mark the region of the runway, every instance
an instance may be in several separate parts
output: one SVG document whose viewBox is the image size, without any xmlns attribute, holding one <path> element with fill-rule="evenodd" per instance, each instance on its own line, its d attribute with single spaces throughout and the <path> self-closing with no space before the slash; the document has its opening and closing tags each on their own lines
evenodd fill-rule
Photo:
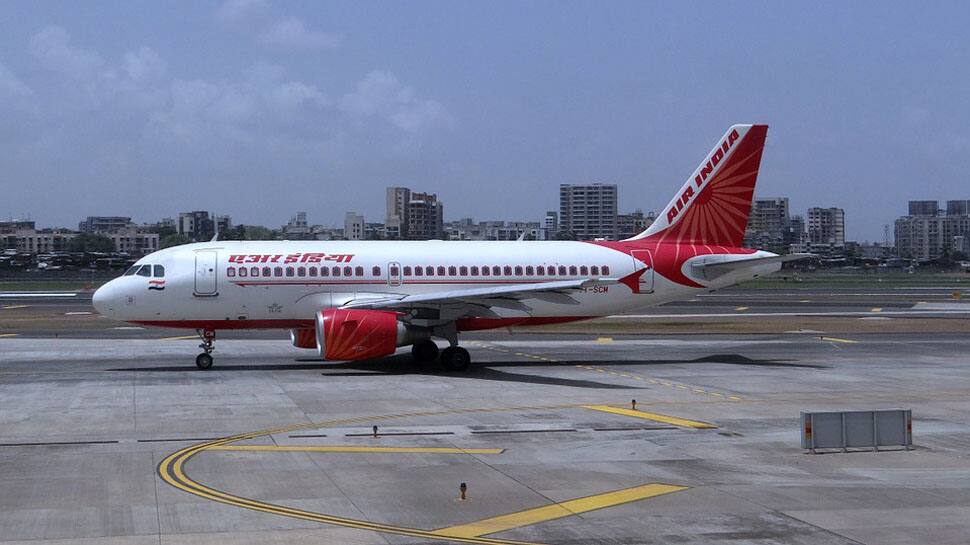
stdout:
<svg viewBox="0 0 970 545">
<path fill-rule="evenodd" d="M 847 328 L 791 333 L 616 335 L 553 332 L 509 335 L 497 332 L 462 337 L 477 364 L 466 374 L 450 374 L 416 365 L 404 354 L 372 362 L 325 364 L 282 340 L 254 338 L 223 339 L 217 343 L 216 367 L 206 373 L 193 367 L 196 340 L 137 329 L 122 337 L 109 328 L 91 329 L 76 338 L 23 335 L 0 338 L 0 542 L 119 543 L 592 543 L 963 543 L 970 527 L 970 471 L 965 454 L 970 444 L 970 371 L 966 367 L 967 335 L 935 332 L 934 325 L 961 320 L 918 318 L 923 326 L 909 331 L 849 333 Z M 810 455 L 799 449 L 798 415 L 801 410 L 907 407 L 913 409 L 915 451 Z M 458 500 L 460 483 L 466 483 L 467 499 Z"/>
</svg>

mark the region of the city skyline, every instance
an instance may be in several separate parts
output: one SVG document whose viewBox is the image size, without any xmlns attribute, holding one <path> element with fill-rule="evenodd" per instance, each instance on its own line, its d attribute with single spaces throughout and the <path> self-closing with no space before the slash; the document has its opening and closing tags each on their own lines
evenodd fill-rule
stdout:
<svg viewBox="0 0 970 545">
<path fill-rule="evenodd" d="M 878 241 L 903 202 L 925 194 L 945 198 L 958 192 L 970 166 L 970 104 L 961 98 L 970 84 L 962 52 L 970 40 L 964 3 L 937 8 L 905 4 L 736 5 L 731 10 L 712 10 L 704 3 L 651 4 L 622 2 L 605 7 L 580 3 L 478 4 L 299 4 L 230 0 L 133 6 L 129 3 L 5 3 L 0 12 L 7 24 L 0 40 L 0 138 L 4 196 L 0 215 L 28 214 L 42 224 L 68 224 L 89 212 L 151 219 L 161 210 L 229 211 L 247 223 L 274 224 L 297 208 L 336 226 L 347 209 L 378 218 L 382 206 L 368 198 L 388 185 L 412 185 L 449 200 L 448 217 L 536 218 L 554 207 L 559 183 L 615 182 L 626 208 L 659 209 L 729 124 L 759 121 L 771 125 L 757 196 L 789 195 L 793 208 L 841 206 L 850 218 L 848 238 Z"/>
</svg>

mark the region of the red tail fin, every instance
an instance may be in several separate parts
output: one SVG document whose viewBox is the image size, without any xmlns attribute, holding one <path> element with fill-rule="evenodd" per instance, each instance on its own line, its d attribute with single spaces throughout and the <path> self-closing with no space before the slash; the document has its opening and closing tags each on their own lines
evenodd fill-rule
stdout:
<svg viewBox="0 0 970 545">
<path fill-rule="evenodd" d="M 661 241 L 736 247 L 741 245 L 747 223 L 767 132 L 767 125 L 735 125 L 730 128 L 652 225 L 644 232 L 630 240 L 636 240 L 650 237 Z"/>
</svg>

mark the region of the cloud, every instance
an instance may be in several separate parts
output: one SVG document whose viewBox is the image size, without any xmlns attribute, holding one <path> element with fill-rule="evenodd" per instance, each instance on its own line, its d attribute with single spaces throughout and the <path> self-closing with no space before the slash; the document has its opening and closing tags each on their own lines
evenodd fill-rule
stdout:
<svg viewBox="0 0 970 545">
<path fill-rule="evenodd" d="M 136 51 L 126 53 L 123 58 L 123 65 L 125 72 L 130 79 L 136 82 L 143 82 L 156 80 L 164 76 L 167 71 L 167 64 L 155 51 L 148 47 L 143 46 Z"/>
<path fill-rule="evenodd" d="M 453 126 L 454 120 L 441 104 L 433 100 L 419 98 L 413 89 L 402 84 L 395 75 L 387 71 L 375 70 L 370 73 L 357 84 L 355 92 L 343 96 L 340 102 L 341 110 L 358 118 L 367 118 L 378 117 L 409 133 L 416 133 L 427 129 Z"/>
<path fill-rule="evenodd" d="M 41 63 L 46 69 L 75 78 L 82 78 L 91 76 L 101 69 L 104 63 L 101 57 L 95 52 L 75 47 L 70 44 L 70 36 L 63 28 L 56 26 L 48 26 L 42 30 L 31 39 L 29 46 L 29 50 Z"/>
<path fill-rule="evenodd" d="M 230 27 L 245 27 L 260 15 L 268 11 L 269 6 L 267 0 L 227 0 L 216 11 L 215 16 L 218 21 Z"/>
<path fill-rule="evenodd" d="M 275 48 L 294 50 L 311 50 L 330 49 L 336 47 L 340 41 L 340 36 L 323 32 L 308 30 L 301 19 L 295 17 L 291 17 L 279 21 L 273 26 L 259 34 L 257 41 L 264 46 Z"/>
<path fill-rule="evenodd" d="M 33 90 L 24 83 L 2 64 L 0 64 L 0 96 L 28 97 L 33 95 Z"/>
</svg>

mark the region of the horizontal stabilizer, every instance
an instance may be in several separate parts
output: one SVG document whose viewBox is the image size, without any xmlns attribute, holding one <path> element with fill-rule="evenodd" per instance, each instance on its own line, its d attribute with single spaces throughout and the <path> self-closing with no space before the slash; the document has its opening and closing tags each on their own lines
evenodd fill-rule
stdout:
<svg viewBox="0 0 970 545">
<path fill-rule="evenodd" d="M 810 253 L 795 253 L 797 254 L 779 255 L 747 258 L 705 263 L 697 263 L 692 265 L 693 272 L 694 276 L 700 277 L 708 280 L 712 280 L 729 273 L 736 271 L 748 269 L 757 266 L 801 260 L 816 256 Z"/>
</svg>

